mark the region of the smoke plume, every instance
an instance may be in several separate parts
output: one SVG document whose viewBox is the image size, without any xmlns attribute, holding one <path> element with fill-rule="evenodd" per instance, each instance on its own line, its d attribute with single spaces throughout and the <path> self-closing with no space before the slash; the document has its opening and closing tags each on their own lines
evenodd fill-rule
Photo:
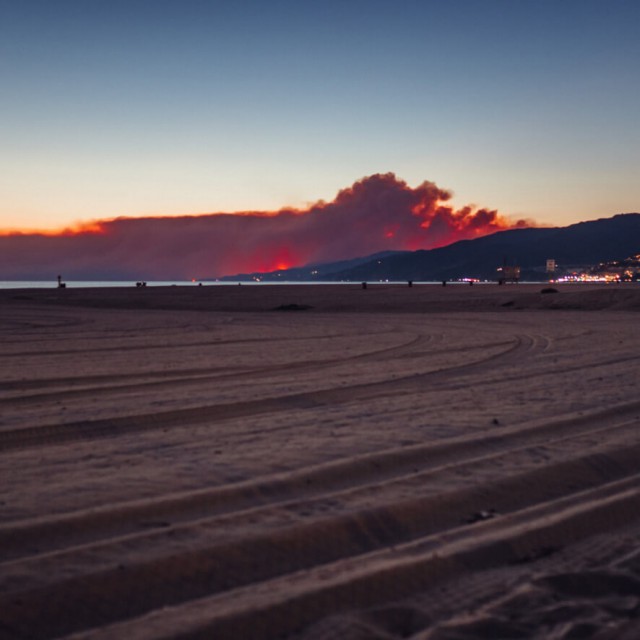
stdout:
<svg viewBox="0 0 640 640">
<path fill-rule="evenodd" d="M 321 201 L 303 210 L 288 208 L 275 212 L 254 212 L 173 217 L 120 218 L 94 221 L 84 226 L 57 234 L 7 234 L 0 236 L 0 279 L 52 279 L 59 273 L 69 280 L 103 279 L 148 280 L 213 278 L 237 273 L 263 272 L 368 255 L 379 251 L 428 249 L 518 226 L 529 226 L 524 221 L 512 222 L 493 210 L 470 207 L 455 209 L 449 204 L 451 193 L 427 181 L 412 189 L 392 173 L 369 176 L 340 191 L 332 202 Z"/>
</svg>

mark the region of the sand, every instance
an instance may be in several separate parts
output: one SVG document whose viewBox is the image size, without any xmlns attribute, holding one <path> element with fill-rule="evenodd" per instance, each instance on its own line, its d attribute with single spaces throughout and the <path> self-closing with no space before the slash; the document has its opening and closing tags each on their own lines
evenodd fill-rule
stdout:
<svg viewBox="0 0 640 640">
<path fill-rule="evenodd" d="M 519 638 L 640 638 L 640 285 L 558 286 L 558 293 L 541 294 L 541 285 L 414 286 L 380 285 L 195 287 L 0 291 L 0 638 L 178 638 L 328 640 Z"/>
</svg>

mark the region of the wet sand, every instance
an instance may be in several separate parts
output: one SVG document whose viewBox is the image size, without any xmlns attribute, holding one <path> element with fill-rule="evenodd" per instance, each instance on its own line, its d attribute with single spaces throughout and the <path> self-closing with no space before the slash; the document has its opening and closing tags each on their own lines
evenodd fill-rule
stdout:
<svg viewBox="0 0 640 640">
<path fill-rule="evenodd" d="M 542 285 L 370 285 L 365 291 L 358 285 L 184 287 L 0 291 L 0 638 L 179 638 L 329 640 L 519 638 L 638 638 L 640 629 L 640 285 L 556 286 L 558 293 L 541 294 Z"/>
</svg>

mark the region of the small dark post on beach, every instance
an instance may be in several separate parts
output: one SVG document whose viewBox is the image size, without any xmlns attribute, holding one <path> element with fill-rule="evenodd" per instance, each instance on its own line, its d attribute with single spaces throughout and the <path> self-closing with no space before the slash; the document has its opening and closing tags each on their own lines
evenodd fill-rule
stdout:
<svg viewBox="0 0 640 640">
<path fill-rule="evenodd" d="M 362 289 L 367 289 L 367 284 L 366 282 L 362 282 Z"/>
<path fill-rule="evenodd" d="M 63 284 L 61 275 L 58 275 L 57 278 L 58 284 L 58 288 L 66 288 L 66 283 L 64 283 Z"/>
<path fill-rule="evenodd" d="M 442 286 L 445 287 L 447 283 L 446 280 L 443 280 L 442 282 Z"/>
<path fill-rule="evenodd" d="M 411 280 L 408 281 L 408 286 L 411 287 L 413 286 L 413 281 Z"/>
</svg>

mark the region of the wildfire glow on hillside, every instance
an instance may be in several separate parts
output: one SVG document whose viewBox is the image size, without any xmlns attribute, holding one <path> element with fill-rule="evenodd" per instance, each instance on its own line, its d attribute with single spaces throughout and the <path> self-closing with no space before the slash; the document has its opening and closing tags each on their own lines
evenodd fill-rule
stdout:
<svg viewBox="0 0 640 640">
<path fill-rule="evenodd" d="M 42 279 L 61 272 L 69 279 L 175 279 L 208 278 L 238 273 L 265 272 L 368 255 L 379 251 L 429 249 L 515 227 L 532 226 L 523 220 L 512 222 L 494 210 L 469 206 L 457 209 L 450 205 L 451 193 L 427 181 L 412 189 L 392 173 L 369 176 L 340 191 L 332 202 L 320 201 L 304 210 L 288 208 L 275 212 L 253 212 L 174 217 L 121 218 L 95 221 L 55 234 L 5 234 L 0 237 L 2 279 Z"/>
</svg>

